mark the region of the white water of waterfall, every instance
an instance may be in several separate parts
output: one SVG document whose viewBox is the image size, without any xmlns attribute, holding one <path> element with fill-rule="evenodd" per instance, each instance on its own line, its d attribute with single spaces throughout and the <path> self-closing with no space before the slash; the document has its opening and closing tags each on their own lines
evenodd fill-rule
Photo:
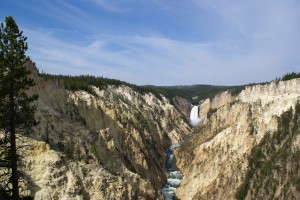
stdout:
<svg viewBox="0 0 300 200">
<path fill-rule="evenodd" d="M 199 110 L 199 106 L 193 106 L 191 111 L 190 114 L 190 120 L 192 125 L 195 126 L 199 124 L 201 120 L 200 119 L 199 114 L 198 116 Z"/>
</svg>

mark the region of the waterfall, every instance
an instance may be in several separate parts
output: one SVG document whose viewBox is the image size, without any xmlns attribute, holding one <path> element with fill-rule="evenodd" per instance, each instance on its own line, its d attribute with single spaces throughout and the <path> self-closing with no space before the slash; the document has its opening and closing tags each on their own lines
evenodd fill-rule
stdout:
<svg viewBox="0 0 300 200">
<path fill-rule="evenodd" d="M 193 106 L 191 111 L 190 114 L 190 120 L 192 125 L 195 126 L 199 124 L 200 122 L 201 121 L 198 113 L 199 113 L 199 106 Z"/>
</svg>

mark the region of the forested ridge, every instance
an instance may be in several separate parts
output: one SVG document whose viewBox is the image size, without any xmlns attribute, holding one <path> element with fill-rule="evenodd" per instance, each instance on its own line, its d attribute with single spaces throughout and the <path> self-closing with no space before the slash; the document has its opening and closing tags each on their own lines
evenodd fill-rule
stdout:
<svg viewBox="0 0 300 200">
<path fill-rule="evenodd" d="M 202 85 L 195 85 L 187 86 L 189 85 L 177 86 L 157 86 L 147 85 L 141 86 L 125 82 L 120 80 L 94 76 L 90 75 L 71 76 L 69 75 L 56 75 L 41 73 L 40 76 L 46 79 L 52 79 L 61 80 L 65 88 L 72 91 L 77 90 L 84 90 L 88 92 L 92 92 L 90 86 L 91 85 L 95 86 L 101 89 L 107 88 L 107 85 L 116 85 L 114 86 L 124 85 L 128 86 L 132 88 L 139 93 L 144 94 L 150 92 L 156 96 L 161 99 L 160 93 L 170 99 L 176 96 L 179 96 L 185 98 L 189 101 L 196 104 L 199 103 L 200 100 L 208 98 L 212 98 L 218 93 L 228 90 L 235 94 L 239 93 L 246 86 L 224 86 Z"/>
<path fill-rule="evenodd" d="M 83 90 L 88 92 L 92 92 L 91 88 L 89 87 L 92 85 L 101 89 L 105 89 L 108 85 L 114 85 L 116 86 L 125 85 L 130 87 L 141 94 L 147 93 L 150 92 L 154 94 L 156 96 L 161 99 L 161 97 L 158 92 L 154 89 L 149 88 L 128 83 L 124 81 L 102 77 L 98 77 L 90 75 L 70 76 L 72 75 L 55 75 L 43 73 L 41 73 L 40 76 L 46 79 L 52 79 L 61 80 L 63 83 L 64 87 L 68 90 L 74 91 L 77 90 Z"/>
<path fill-rule="evenodd" d="M 165 86 L 145 85 L 141 86 L 129 83 L 124 81 L 97 76 L 87 75 L 74 76 L 68 75 L 55 75 L 44 73 L 40 73 L 40 76 L 47 79 L 56 79 L 62 81 L 66 89 L 74 91 L 75 90 L 84 90 L 88 92 L 92 92 L 89 86 L 92 85 L 97 87 L 103 89 L 108 85 L 116 85 L 114 86 L 124 85 L 128 86 L 132 88 L 139 93 L 144 94 L 150 92 L 152 93 L 160 99 L 161 99 L 160 93 L 171 100 L 174 96 L 179 96 L 186 99 L 193 104 L 198 104 L 202 99 L 213 98 L 217 94 L 224 91 L 228 91 L 234 95 L 238 94 L 247 86 L 251 86 L 259 84 L 266 84 L 271 82 L 257 83 L 252 83 L 244 85 L 232 86 L 221 86 L 200 84 L 192 85 Z M 284 75 L 280 78 L 276 78 L 275 81 L 284 81 L 296 78 L 300 78 L 300 73 L 293 72 Z"/>
</svg>

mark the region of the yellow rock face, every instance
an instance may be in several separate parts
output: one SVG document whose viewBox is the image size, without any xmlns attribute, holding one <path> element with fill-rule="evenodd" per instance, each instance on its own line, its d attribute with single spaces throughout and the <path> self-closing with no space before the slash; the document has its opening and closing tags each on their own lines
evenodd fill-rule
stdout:
<svg viewBox="0 0 300 200">
<path fill-rule="evenodd" d="M 282 113 L 295 105 L 300 98 L 300 78 L 288 81 L 282 81 L 278 83 L 272 82 L 271 84 L 248 87 L 235 97 L 228 96 L 226 93 L 219 95 L 211 101 L 207 100 L 202 103 L 201 107 L 204 115 L 209 111 L 208 107 L 218 109 L 208 118 L 205 117 L 199 130 L 182 148 L 175 152 L 177 159 L 179 168 L 183 171 L 184 177 L 181 185 L 177 192 L 178 199 L 234 199 L 235 192 L 240 185 L 248 165 L 247 157 L 250 153 L 253 147 L 258 144 L 267 132 L 273 133 L 277 128 L 277 117 Z M 295 140 L 294 144 L 299 147 L 299 142 Z"/>
<path fill-rule="evenodd" d="M 37 105 L 36 119 L 40 122 L 38 126 L 34 128 L 29 136 L 23 138 L 23 143 L 28 143 L 29 147 L 24 155 L 22 170 L 26 175 L 25 179 L 26 183 L 23 189 L 23 194 L 29 194 L 36 199 L 96 199 L 156 199 L 162 197 L 161 189 L 166 178 L 165 163 L 166 157 L 165 148 L 171 144 L 179 141 L 181 137 L 190 132 L 190 128 L 184 121 L 178 111 L 163 97 L 159 99 L 150 93 L 143 95 L 126 86 L 109 86 L 105 89 L 101 89 L 91 86 L 93 92 L 89 93 L 84 91 L 66 91 L 60 81 L 44 80 L 36 76 L 37 84 L 29 93 L 39 93 Z"/>
</svg>

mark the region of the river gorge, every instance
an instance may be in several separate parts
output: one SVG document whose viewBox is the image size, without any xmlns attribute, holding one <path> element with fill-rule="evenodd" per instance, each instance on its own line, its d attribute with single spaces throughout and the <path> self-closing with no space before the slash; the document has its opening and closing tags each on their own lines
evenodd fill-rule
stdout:
<svg viewBox="0 0 300 200">
<path fill-rule="evenodd" d="M 169 99 L 164 96 L 147 92 L 140 92 L 127 85 L 108 85 L 101 87 L 90 85 L 88 90 L 67 90 L 62 80 L 55 78 L 42 78 L 32 65 L 32 76 L 37 84 L 28 93 L 39 95 L 35 117 L 39 123 L 28 134 L 18 135 L 18 144 L 27 148 L 23 155 L 21 168 L 22 174 L 21 195 L 30 196 L 37 200 L 100 200 L 173 199 L 189 200 L 248 199 L 300 199 L 299 177 L 300 141 L 299 131 L 300 123 L 300 78 L 248 86 L 237 93 L 226 91 L 216 94 L 213 98 L 204 99 L 194 106 L 184 101 L 177 101 L 178 107 Z"/>
<path fill-rule="evenodd" d="M 174 155 L 174 150 L 180 147 L 184 142 L 188 140 L 189 136 L 185 136 L 179 143 L 173 144 L 169 147 L 168 148 L 166 152 L 167 154 L 166 168 L 168 173 L 168 177 L 166 183 L 163 188 L 162 191 L 165 197 L 165 200 L 174 200 L 176 191 L 179 186 L 180 186 L 183 176 L 179 169 L 177 168 L 176 163 L 176 159 Z M 192 126 L 196 126 L 199 125 L 200 121 L 199 112 L 199 106 L 192 106 L 192 108 L 190 112 L 190 122 Z"/>
</svg>

